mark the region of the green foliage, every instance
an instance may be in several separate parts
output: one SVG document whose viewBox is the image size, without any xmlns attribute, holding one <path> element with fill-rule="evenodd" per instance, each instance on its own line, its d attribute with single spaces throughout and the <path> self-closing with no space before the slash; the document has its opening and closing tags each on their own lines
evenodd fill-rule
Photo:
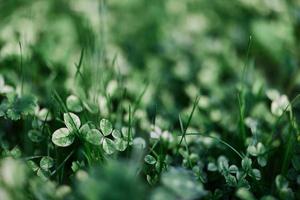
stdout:
<svg viewBox="0 0 300 200">
<path fill-rule="evenodd" d="M 299 95 L 300 87 L 299 52 L 300 3 L 295 0 L 238 0 L 234 1 L 188 0 L 84 0 L 43 0 L 12 0 L 0 2 L 0 67 L 0 200 L 51 199 L 137 199 L 141 200 L 190 199 L 236 199 L 249 200 L 300 199 L 300 156 Z"/>
<path fill-rule="evenodd" d="M 60 128 L 53 133 L 52 138 L 52 142 L 56 145 L 62 147 L 66 147 L 70 145 L 74 142 L 75 136 L 73 132 L 71 132 L 66 128 Z"/>
<path fill-rule="evenodd" d="M 26 116 L 34 113 L 36 105 L 36 99 L 35 97 L 31 95 L 27 95 L 19 97 L 18 96 L 18 95 L 12 93 L 7 95 L 7 99 L 1 102 L 0 109 L 0 116 L 4 116 L 12 120 L 19 120 L 23 115 L 24 117 Z"/>
<path fill-rule="evenodd" d="M 113 130 L 112 125 L 110 121 L 106 119 L 102 119 L 100 122 L 100 129 L 103 135 L 106 136 L 110 135 L 112 131 Z"/>
<path fill-rule="evenodd" d="M 167 197 L 170 199 L 184 199 L 188 200 L 191 199 L 202 198 L 206 193 L 201 183 L 195 181 L 189 172 L 183 169 L 179 169 L 171 168 L 170 170 L 162 175 L 162 186 L 155 191 L 151 199 L 156 200 L 162 200 L 166 198 Z"/>
<path fill-rule="evenodd" d="M 66 102 L 67 108 L 71 111 L 76 112 L 80 112 L 84 109 L 83 108 L 81 104 L 80 100 L 77 96 L 73 95 L 71 95 L 67 98 Z"/>
</svg>

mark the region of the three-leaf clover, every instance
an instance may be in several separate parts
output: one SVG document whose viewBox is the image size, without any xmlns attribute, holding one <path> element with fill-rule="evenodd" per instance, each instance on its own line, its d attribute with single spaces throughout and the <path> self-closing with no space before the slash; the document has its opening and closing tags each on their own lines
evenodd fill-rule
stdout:
<svg viewBox="0 0 300 200">
<path fill-rule="evenodd" d="M 76 133 L 79 129 L 81 125 L 81 123 L 79 117 L 73 113 L 65 113 L 64 116 L 64 122 L 67 128 L 61 128 L 55 131 L 52 135 L 52 142 L 56 145 L 62 147 L 66 147 L 72 144 L 74 141 Z"/>
<path fill-rule="evenodd" d="M 112 125 L 110 121 L 106 119 L 102 119 L 100 122 L 100 129 L 104 137 L 103 136 L 102 143 L 102 147 L 104 151 L 108 154 L 111 154 L 115 152 L 115 145 L 114 141 L 106 137 L 108 136 L 112 133 L 113 129 Z"/>
<path fill-rule="evenodd" d="M 257 157 L 258 164 L 263 167 L 266 166 L 267 162 L 266 148 L 264 146 L 260 141 L 255 147 L 255 145 L 251 145 L 247 148 L 247 152 L 251 155 Z"/>
<path fill-rule="evenodd" d="M 113 132 L 113 137 L 118 137 L 118 133 L 115 131 L 113 131 L 113 127 L 110 121 L 106 119 L 102 119 L 100 122 L 100 131 L 97 129 L 91 129 L 88 124 L 84 124 L 80 129 L 79 131 L 82 138 L 88 142 L 95 145 L 101 145 L 106 154 L 112 154 L 115 152 L 116 148 L 115 142 L 111 139 L 107 137 Z"/>
</svg>

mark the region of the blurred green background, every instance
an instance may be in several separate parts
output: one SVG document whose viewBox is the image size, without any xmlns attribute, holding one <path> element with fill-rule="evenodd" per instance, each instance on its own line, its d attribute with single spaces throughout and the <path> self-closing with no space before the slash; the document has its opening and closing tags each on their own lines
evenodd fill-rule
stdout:
<svg viewBox="0 0 300 200">
<path fill-rule="evenodd" d="M 19 96 L 23 92 L 25 98 L 21 100 L 12 96 L 0 96 L 0 116 L 5 116 L 9 103 L 20 110 L 18 114 L 8 117 L 14 120 L 23 117 L 19 122 L 0 118 L 0 144 L 16 154 L 23 152 L 23 156 L 46 155 L 46 149 L 51 145 L 54 153 L 62 157 L 68 154 L 64 148 L 57 153 L 55 147 L 50 141 L 51 134 L 62 125 L 60 119 L 61 109 L 53 97 L 53 90 L 64 100 L 71 94 L 78 96 L 86 111 L 81 114 L 80 119 L 99 123 L 100 118 L 108 118 L 116 129 L 132 125 L 137 136 L 147 139 L 147 145 L 154 123 L 162 134 L 164 130 L 170 131 L 172 137 L 180 134 L 179 113 L 183 121 L 184 126 L 224 140 L 241 152 L 247 152 L 246 147 L 260 142 L 268 148 L 263 154 L 268 160 L 268 167 L 262 169 L 263 179 L 260 184 L 251 184 L 256 194 L 272 194 L 274 189 L 269 186 L 281 172 L 286 172 L 289 166 L 281 163 L 288 163 L 296 146 L 290 147 L 292 141 L 299 139 L 299 128 L 295 127 L 300 116 L 300 108 L 294 107 L 291 118 L 281 120 L 281 115 L 286 106 L 300 91 L 300 0 L 0 0 L 0 86 L 8 85 L 14 88 Z M 225 146 L 210 138 L 189 136 L 187 143 L 197 143 L 188 147 L 198 157 L 201 167 L 223 155 L 228 156 L 233 164 L 239 163 L 240 159 Z M 55 120 L 49 122 L 48 140 L 38 147 L 33 145 L 27 137 L 27 132 L 37 124 L 25 116 L 29 114 L 33 115 L 40 108 L 50 108 Z M 105 174 L 93 172 L 96 179 L 110 173 L 117 177 L 122 173 L 121 184 L 133 191 L 131 195 L 136 197 L 135 187 L 139 182 L 126 183 L 134 176 L 130 170 L 124 174 L 117 163 L 103 169 Z M 185 163 L 179 161 L 181 157 L 176 150 L 178 143 L 174 141 L 173 145 L 165 146 L 165 156 L 173 157 L 175 166 Z M 92 185 L 105 187 L 114 186 L 115 179 L 108 176 L 95 184 L 93 179 L 82 183 L 86 186 Z M 204 189 L 211 190 L 222 187 L 224 180 L 210 176 Z M 200 97 L 191 123 L 187 123 L 196 96 Z M 145 166 L 150 169 L 143 176 L 156 174 L 155 169 Z M 299 183 L 292 185 L 299 197 Z M 290 136 L 291 128 L 295 128 L 295 139 Z M 295 181 L 297 176 L 291 173 L 289 178 Z M 82 195 L 94 195 L 85 191 L 83 186 Z M 20 166 L 9 159 L 11 166 Z M 38 191 L 40 182 L 33 186 Z M 11 172 L 22 171 L 15 167 Z M 137 194 L 144 194 L 143 187 Z M 70 175 L 71 167 L 65 173 Z M 34 106 L 37 99 L 39 108 Z M 297 159 L 299 170 L 300 155 Z M 132 113 L 133 121 L 129 120 Z"/>
<path fill-rule="evenodd" d="M 10 83 L 14 85 L 20 84 L 20 45 L 21 43 L 24 69 L 24 82 L 31 86 L 27 88 L 41 97 L 45 99 L 51 94 L 49 88 L 57 88 L 61 93 L 74 90 L 74 76 L 77 70 L 73 63 L 78 63 L 81 50 L 85 50 L 83 70 L 86 78 L 81 84 L 88 96 L 108 85 L 121 74 L 124 79 L 124 84 L 133 98 L 139 94 L 148 83 L 147 92 L 142 102 L 151 114 L 158 112 L 173 121 L 177 120 L 177 113 L 188 107 L 196 95 L 200 95 L 203 107 L 212 106 L 228 110 L 236 106 L 236 83 L 241 80 L 244 66 L 248 63 L 247 82 L 257 93 L 263 88 L 276 88 L 293 98 L 300 88 L 299 54 L 300 24 L 300 0 L 294 0 L 177 0 L 84 0 L 13 0 L 7 1 L 1 0 L 0 7 L 0 72 L 7 74 Z M 251 36 L 251 46 L 247 57 L 247 50 Z"/>
</svg>

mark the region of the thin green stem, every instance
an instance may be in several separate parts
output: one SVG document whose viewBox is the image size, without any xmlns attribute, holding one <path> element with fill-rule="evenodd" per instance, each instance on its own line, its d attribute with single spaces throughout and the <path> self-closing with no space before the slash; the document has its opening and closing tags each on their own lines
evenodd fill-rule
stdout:
<svg viewBox="0 0 300 200">
<path fill-rule="evenodd" d="M 68 159 L 73 155 L 74 151 L 74 150 L 69 153 L 69 154 L 57 168 L 52 172 L 50 176 L 52 176 L 56 174 L 60 168 L 62 168 Z"/>
<path fill-rule="evenodd" d="M 178 154 L 178 151 L 182 142 L 184 138 L 186 133 L 189 126 L 195 110 L 197 105 L 198 105 L 199 99 L 199 97 L 197 96 L 194 102 L 192 110 L 188 119 L 188 121 L 185 128 L 179 143 L 177 146 L 176 154 Z"/>
<path fill-rule="evenodd" d="M 205 133 L 196 132 L 194 133 L 187 133 L 184 135 L 190 135 L 199 136 L 199 135 L 201 136 L 210 138 L 215 140 L 223 144 L 229 148 L 234 152 L 242 159 L 245 157 L 243 156 L 242 155 L 242 154 L 238 152 L 235 148 L 228 143 L 216 137 L 204 134 Z"/>
</svg>

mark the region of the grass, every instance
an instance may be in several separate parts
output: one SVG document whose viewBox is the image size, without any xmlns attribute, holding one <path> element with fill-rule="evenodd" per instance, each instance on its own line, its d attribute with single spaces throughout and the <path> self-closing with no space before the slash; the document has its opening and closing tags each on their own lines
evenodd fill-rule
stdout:
<svg viewBox="0 0 300 200">
<path fill-rule="evenodd" d="M 247 200 L 299 199 L 300 172 L 299 129 L 299 59 L 299 37 L 297 33 L 300 21 L 296 16 L 299 11 L 299 3 L 291 1 L 281 1 L 277 4 L 273 3 L 238 1 L 227 2 L 203 0 L 162 1 L 158 0 L 120 1 L 113 0 L 59 1 L 14 0 L 0 3 L 0 16 L 4 19 L 0 23 L 0 200 L 54 199 L 117 200 L 121 199 L 154 200 L 240 199 Z"/>
</svg>

